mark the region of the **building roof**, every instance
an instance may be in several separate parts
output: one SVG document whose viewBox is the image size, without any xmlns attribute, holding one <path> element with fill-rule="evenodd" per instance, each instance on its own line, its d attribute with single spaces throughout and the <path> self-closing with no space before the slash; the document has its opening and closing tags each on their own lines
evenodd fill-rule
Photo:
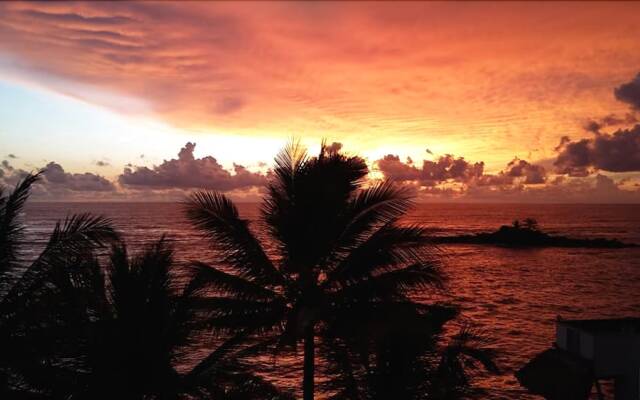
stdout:
<svg viewBox="0 0 640 400">
<path fill-rule="evenodd" d="M 545 351 L 537 355 L 515 374 L 516 377 L 522 386 L 528 389 L 531 393 L 541 395 L 549 400 L 588 399 L 594 377 L 592 363 L 566 351 L 554 348 Z"/>
<path fill-rule="evenodd" d="M 557 323 L 592 333 L 633 333 L 640 334 L 640 318 L 634 317 L 625 317 L 627 318 L 603 319 L 575 320 L 567 320 L 559 319 Z"/>
</svg>

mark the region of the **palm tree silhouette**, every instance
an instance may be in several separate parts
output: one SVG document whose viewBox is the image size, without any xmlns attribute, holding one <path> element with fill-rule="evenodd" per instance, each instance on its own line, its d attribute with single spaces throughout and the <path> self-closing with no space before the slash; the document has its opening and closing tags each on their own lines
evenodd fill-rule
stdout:
<svg viewBox="0 0 640 400">
<path fill-rule="evenodd" d="M 497 374 L 498 368 L 494 361 L 495 353 L 490 341 L 483 332 L 474 328 L 468 323 L 463 323 L 458 333 L 449 337 L 444 335 L 444 325 L 456 318 L 459 312 L 456 306 L 438 303 L 429 305 L 409 306 L 403 310 L 399 307 L 387 311 L 380 307 L 370 310 L 363 310 L 359 317 L 342 324 L 337 331 L 325 332 L 322 345 L 328 357 L 328 374 L 331 378 L 325 385 L 331 399 L 370 400 L 384 400 L 388 399 L 419 400 L 427 399 L 448 400 L 485 396 L 484 392 L 472 384 L 475 376 L 485 371 Z"/>
<path fill-rule="evenodd" d="M 413 290 L 440 287 L 443 278 L 434 260 L 425 230 L 418 226 L 401 226 L 398 221 L 413 205 L 408 191 L 385 181 L 364 187 L 368 169 L 363 159 L 344 155 L 323 145 L 318 156 L 310 159 L 298 143 L 290 143 L 277 157 L 272 179 L 263 202 L 261 223 L 268 234 L 267 242 L 260 241 L 249 228 L 249 223 L 241 218 L 235 205 L 223 194 L 207 191 L 195 192 L 186 203 L 187 216 L 211 241 L 216 253 L 217 267 L 200 262 L 194 264 L 194 283 L 202 299 L 202 306 L 208 308 L 210 328 L 226 339 L 221 348 L 280 349 L 303 342 L 303 399 L 314 399 L 314 381 L 316 340 L 321 351 L 336 337 L 353 332 L 354 320 L 364 323 L 367 317 L 378 322 L 389 316 L 414 315 L 428 318 L 428 311 L 408 297 Z M 208 366 L 205 359 L 198 368 L 205 370 Z"/>
<path fill-rule="evenodd" d="M 209 358 L 207 370 L 178 373 L 176 366 L 193 356 L 192 349 L 199 339 L 199 321 L 194 313 L 188 278 L 185 285 L 174 277 L 173 250 L 164 238 L 152 244 L 137 255 L 130 258 L 126 246 L 107 219 L 84 214 L 70 217 L 57 224 L 43 252 L 28 266 L 21 262 L 20 251 L 26 245 L 20 217 L 32 185 L 38 181 L 39 174 L 27 175 L 8 196 L 0 196 L 0 282 L 3 288 L 0 301 L 0 398 L 49 399 L 67 398 L 80 399 L 175 399 L 187 395 L 191 398 L 214 398 L 220 400 L 291 400 L 290 396 L 275 389 L 271 384 L 243 369 L 228 352 L 213 362 Z M 104 266 L 98 261 L 97 252 L 108 244 L 112 246 Z"/>
<path fill-rule="evenodd" d="M 25 245 L 24 228 L 21 222 L 21 216 L 32 186 L 40 179 L 40 173 L 25 176 L 10 194 L 4 195 L 4 188 L 0 188 L 0 355 L 0 397 L 16 397 L 30 392 L 24 388 L 37 388 L 46 376 L 47 360 L 63 339 L 64 314 L 58 312 L 69 305 L 69 299 L 64 296 L 66 282 L 62 277 L 71 265 L 87 254 L 118 238 L 108 219 L 83 214 L 71 216 L 57 223 L 43 251 L 31 262 L 25 265 L 21 258 Z"/>
<path fill-rule="evenodd" d="M 92 278 L 77 288 L 76 297 L 84 298 L 85 305 L 75 319 L 81 323 L 68 327 L 75 333 L 73 347 L 67 353 L 59 356 L 65 361 L 56 364 L 65 369 L 65 373 L 58 372 L 55 376 L 67 376 L 68 386 L 63 392 L 68 397 L 84 399 L 150 399 L 213 398 L 223 400 L 260 399 L 288 399 L 287 395 L 277 392 L 273 386 L 241 369 L 232 357 L 220 358 L 204 374 L 193 371 L 178 372 L 177 368 L 191 357 L 198 340 L 198 318 L 192 311 L 191 286 L 187 283 L 181 285 L 180 268 L 173 263 L 173 250 L 164 237 L 148 246 L 139 254 L 130 257 L 125 243 L 119 242 L 114 245 L 104 268 L 100 268 L 95 258 L 89 259 L 84 269 L 93 273 Z M 250 391 L 257 391 L 260 395 L 249 396 Z"/>
</svg>

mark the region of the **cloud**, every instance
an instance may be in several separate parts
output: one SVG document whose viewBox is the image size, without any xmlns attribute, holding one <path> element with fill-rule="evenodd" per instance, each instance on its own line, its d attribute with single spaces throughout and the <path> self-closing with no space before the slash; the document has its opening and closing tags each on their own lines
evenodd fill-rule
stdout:
<svg viewBox="0 0 640 400">
<path fill-rule="evenodd" d="M 543 203 L 634 203 L 640 202 L 640 186 L 636 181 L 635 185 L 625 179 L 616 180 L 608 176 L 601 174 L 584 177 L 569 177 L 561 175 L 550 178 L 544 167 L 515 157 L 503 170 L 495 174 L 484 174 L 466 182 L 449 180 L 436 185 L 424 185 L 419 179 L 421 171 L 407 163 L 401 162 L 398 156 L 387 155 L 385 162 L 394 167 L 394 171 L 408 179 L 400 181 L 402 185 L 411 190 L 420 201 L 484 202 Z"/>
<path fill-rule="evenodd" d="M 424 160 L 422 168 L 423 176 L 423 181 L 430 182 L 440 182 L 448 180 L 467 182 L 482 175 L 484 168 L 484 162 L 480 162 L 472 163 L 468 162 L 462 157 L 455 158 L 454 156 L 448 154 L 438 158 L 437 162 Z"/>
<path fill-rule="evenodd" d="M 449 154 L 439 157 L 437 161 L 424 160 L 421 168 L 415 166 L 412 160 L 409 158 L 406 163 L 402 162 L 398 156 L 390 154 L 376 161 L 375 164 L 385 177 L 397 181 L 407 182 L 410 181 L 417 181 L 426 186 L 433 186 L 439 183 L 451 180 L 459 182 L 467 182 L 475 178 L 482 176 L 484 167 L 484 162 L 472 163 L 468 162 L 462 157 L 455 157 Z"/>
<path fill-rule="evenodd" d="M 516 157 L 501 171 L 496 174 L 484 174 L 480 176 L 474 182 L 474 186 L 499 186 L 503 187 L 517 185 L 536 185 L 545 183 L 547 179 L 547 173 L 545 168 L 541 165 L 537 164 L 533 164 L 525 160 L 522 160 Z"/>
<path fill-rule="evenodd" d="M 524 192 L 535 190 L 545 186 L 548 178 L 548 174 L 544 166 L 526 161 L 516 157 L 506 165 L 504 169 L 494 174 L 484 173 L 484 162 L 470 162 L 461 157 L 447 155 L 440 157 L 435 161 L 424 160 L 421 168 L 417 167 L 411 158 L 407 158 L 406 162 L 401 161 L 399 156 L 390 154 L 374 162 L 384 177 L 401 183 L 406 187 L 412 188 L 420 199 L 458 200 L 465 199 L 471 201 L 482 199 L 498 201 L 498 193 L 513 200 L 514 196 L 518 197 Z"/>
<path fill-rule="evenodd" d="M 601 133 L 601 129 L 614 126 L 623 125 L 630 125 L 635 123 L 640 122 L 635 114 L 627 113 L 623 116 L 619 116 L 615 114 L 610 114 L 602 118 L 598 119 L 591 119 L 586 122 L 584 126 L 584 129 L 589 132 L 598 134 Z"/>
<path fill-rule="evenodd" d="M 18 159 L 16 158 L 18 157 L 13 154 L 8 154 L 7 157 L 11 159 Z"/>
<path fill-rule="evenodd" d="M 7 171 L 13 171 L 14 169 L 14 167 L 10 165 L 9 161 L 7 160 L 3 160 L 1 164 L 3 169 Z"/>
<path fill-rule="evenodd" d="M 82 173 L 72 173 L 66 172 L 62 166 L 55 162 L 49 162 L 46 166 L 42 168 L 42 179 L 34 185 L 32 193 L 35 198 L 45 199 L 68 200 L 70 199 L 81 198 L 94 200 L 101 197 L 108 196 L 113 196 L 117 194 L 117 189 L 113 182 L 102 176 L 88 172 Z M 0 184 L 4 186 L 15 186 L 29 171 L 11 166 L 6 159 L 1 163 L 0 170 Z"/>
<path fill-rule="evenodd" d="M 110 163 L 106 161 L 100 160 L 99 160 L 95 162 L 96 165 L 102 167 L 110 166 Z"/>
<path fill-rule="evenodd" d="M 32 17 L 43 22 L 51 22 L 67 24 L 76 24 L 102 26 L 110 26 L 126 24 L 135 21 L 125 16 L 85 16 L 75 13 L 56 13 L 33 10 L 23 10 L 20 12 L 24 15 Z"/>
<path fill-rule="evenodd" d="M 46 185 L 53 190 L 86 191 L 114 191 L 115 187 L 113 183 L 102 176 L 87 172 L 83 173 L 70 173 L 66 172 L 61 165 L 55 162 L 49 162 L 44 169 L 43 175 Z"/>
<path fill-rule="evenodd" d="M 633 108 L 640 111 L 640 72 L 632 81 L 623 84 L 615 89 L 614 92 L 616 99 L 629 104 Z"/>
<path fill-rule="evenodd" d="M 505 172 L 505 175 L 515 178 L 525 177 L 524 184 L 543 184 L 546 180 L 546 172 L 544 166 L 532 164 L 522 159 L 516 158 L 509 163 Z"/>
<path fill-rule="evenodd" d="M 631 172 L 640 171 L 640 123 L 629 129 L 620 129 L 611 134 L 596 134 L 592 137 L 573 141 L 564 136 L 556 149 L 559 153 L 554 163 L 557 173 L 573 176 L 585 176 L 597 170 L 613 172 Z"/>
<path fill-rule="evenodd" d="M 421 176 L 421 171 L 413 165 L 412 161 L 408 160 L 408 163 L 403 163 L 397 155 L 388 154 L 374 163 L 386 179 L 387 178 L 396 181 L 404 182 L 411 181 L 418 181 Z"/>
<path fill-rule="evenodd" d="M 637 187 L 630 189 L 623 189 L 623 180 L 617 181 L 610 177 L 600 174 L 588 177 L 576 177 L 568 178 L 564 176 L 559 176 L 543 185 L 528 186 L 524 185 L 492 186 L 470 186 L 462 193 L 456 198 L 463 201 L 484 202 L 543 203 L 638 203 L 640 199 L 640 191 Z"/>
<path fill-rule="evenodd" d="M 223 191 L 237 201 L 259 201 L 263 193 L 270 171 L 262 173 L 252 171 L 237 163 L 233 163 L 230 170 L 225 169 L 216 159 L 210 156 L 199 158 L 194 157 L 195 143 L 188 142 L 179 152 L 177 159 L 165 160 L 159 165 L 150 167 L 127 165 L 115 181 L 91 172 L 74 173 L 66 171 L 61 164 L 54 161 L 49 162 L 43 167 L 34 170 L 42 170 L 42 179 L 34 185 L 32 192 L 34 198 L 45 200 L 103 200 L 107 201 L 120 200 L 175 201 L 184 197 L 186 189 L 199 188 Z M 0 186 L 12 187 L 30 172 L 11 164 L 9 160 L 2 160 L 0 164 Z M 104 161 L 100 160 L 93 163 L 98 166 L 111 165 Z M 262 164 L 262 169 L 268 165 Z"/>
<path fill-rule="evenodd" d="M 125 168 L 122 174 L 118 177 L 118 181 L 123 185 L 130 188 L 155 188 L 159 189 L 178 188 L 184 189 L 195 188 L 228 191 L 264 186 L 267 178 L 264 174 L 248 171 L 244 166 L 234 163 L 233 167 L 234 173 L 232 174 L 217 162 L 215 158 L 208 156 L 201 158 L 195 158 L 193 154 L 196 144 L 189 142 L 179 151 L 177 159 L 166 160 L 159 165 L 150 168 L 143 166 Z"/>
</svg>

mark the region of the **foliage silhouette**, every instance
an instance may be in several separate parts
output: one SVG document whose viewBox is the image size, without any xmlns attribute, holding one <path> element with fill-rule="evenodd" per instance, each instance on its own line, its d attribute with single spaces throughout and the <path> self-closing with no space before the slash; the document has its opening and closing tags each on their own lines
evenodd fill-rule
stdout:
<svg viewBox="0 0 640 400">
<path fill-rule="evenodd" d="M 0 397 L 6 398 L 23 397 L 34 397 L 36 393 L 29 393 L 24 387 L 37 388 L 41 379 L 46 379 L 49 367 L 47 360 L 64 338 L 62 327 L 65 323 L 63 310 L 72 304 L 72 300 L 64 296 L 68 283 L 66 278 L 67 268 L 92 251 L 107 244 L 118 236 L 107 219 L 86 214 L 71 216 L 57 223 L 43 251 L 31 262 L 25 265 L 20 258 L 25 246 L 24 231 L 20 218 L 32 186 L 41 177 L 38 173 L 28 175 L 19 182 L 10 194 L 4 196 L 4 189 L 0 190 L 0 355 Z M 83 279 L 83 271 L 73 269 L 70 274 L 77 280 Z"/>
<path fill-rule="evenodd" d="M 457 309 L 443 305 L 425 306 L 421 314 L 388 315 L 387 325 L 368 332 L 359 332 L 350 337 L 351 343 L 342 339 L 331 342 L 327 350 L 331 355 L 332 373 L 334 377 L 326 386 L 335 393 L 331 399 L 378 400 L 393 398 L 409 400 L 428 399 L 452 399 L 473 398 L 486 394 L 481 390 L 472 386 L 472 379 L 481 368 L 497 374 L 499 370 L 493 360 L 495 355 L 486 338 L 466 325 L 461 326 L 459 333 L 453 336 L 443 348 L 438 345 L 443 340 L 442 326 L 457 315 Z M 377 324 L 384 323 L 379 319 Z"/>
<path fill-rule="evenodd" d="M 364 160 L 332 150 L 323 144 L 318 157 L 308 157 L 299 143 L 291 142 L 278 156 L 262 207 L 261 227 L 268 233 L 268 242 L 262 241 L 250 230 L 248 221 L 241 218 L 235 205 L 224 194 L 208 191 L 195 192 L 185 204 L 186 214 L 193 224 L 209 238 L 215 251 L 215 266 L 200 262 L 192 264 L 194 293 L 200 297 L 202 309 L 206 310 L 209 328 L 226 342 L 221 348 L 253 355 L 262 351 L 282 351 L 303 344 L 303 400 L 313 400 L 315 389 L 316 352 L 337 367 L 347 365 L 336 362 L 340 355 L 335 350 L 341 347 L 352 354 L 370 352 L 372 343 L 381 343 L 390 324 L 405 332 L 427 327 L 436 333 L 448 319 L 435 314 L 448 314 L 440 307 L 432 308 L 413 302 L 409 295 L 416 290 L 441 288 L 444 282 L 424 228 L 412 225 L 404 226 L 398 222 L 413 205 L 409 192 L 386 181 L 364 186 L 368 171 Z M 345 394 L 350 388 L 348 380 L 336 379 L 344 384 Z M 206 360 L 197 367 L 203 371 L 209 367 Z M 357 343 L 363 344 L 365 349 L 357 349 Z M 272 244 L 267 252 L 266 243 Z"/>
<path fill-rule="evenodd" d="M 94 257 L 92 262 L 94 266 L 86 269 L 96 271 L 92 285 L 79 288 L 92 305 L 90 310 L 79 318 L 86 327 L 76 331 L 85 333 L 85 338 L 76 339 L 76 363 L 70 365 L 68 374 L 74 374 L 72 387 L 82 390 L 73 394 L 73 398 L 100 399 L 177 399 L 186 396 L 193 398 L 234 399 L 288 399 L 263 380 L 244 371 L 234 361 L 231 354 L 219 359 L 204 374 L 194 370 L 181 373 L 175 368 L 194 356 L 199 338 L 199 323 L 191 296 L 192 284 L 181 284 L 180 269 L 173 263 L 173 249 L 163 237 L 136 256 L 130 257 L 125 244 L 120 242 L 114 245 L 103 273 Z M 248 395 L 254 390 L 261 394 Z"/>
<path fill-rule="evenodd" d="M 23 245 L 23 228 L 18 218 L 28 196 L 31 185 L 38 181 L 38 175 L 30 175 L 17 185 L 13 193 L 0 199 L 0 222 L 2 227 L 3 281 L 8 288 L 0 303 L 0 352 L 4 355 L 0 361 L 1 398 L 146 399 L 206 398 L 225 400 L 268 399 L 291 399 L 262 379 L 243 370 L 229 354 L 211 363 L 205 374 L 195 370 L 179 373 L 176 366 L 193 356 L 193 346 L 199 339 L 199 325 L 189 290 L 194 285 L 182 284 L 175 274 L 179 272 L 173 262 L 173 250 L 164 238 L 150 245 L 136 256 L 130 257 L 126 247 L 107 219 L 85 215 L 73 216 L 57 224 L 42 254 L 26 268 L 20 264 L 19 250 Z M 110 254 L 97 255 L 107 244 L 111 244 Z M 20 275 L 11 279 L 9 272 Z M 107 260 L 103 266 L 98 258 Z"/>
</svg>

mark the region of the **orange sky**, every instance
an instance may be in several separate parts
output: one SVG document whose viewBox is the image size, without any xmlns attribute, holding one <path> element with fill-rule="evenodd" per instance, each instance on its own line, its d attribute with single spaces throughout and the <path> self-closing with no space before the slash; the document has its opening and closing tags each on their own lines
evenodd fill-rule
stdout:
<svg viewBox="0 0 640 400">
<path fill-rule="evenodd" d="M 163 160 L 174 158 L 186 141 L 199 142 L 196 158 L 211 155 L 233 172 L 232 161 L 259 170 L 262 162 L 269 162 L 277 146 L 294 134 L 313 144 L 323 137 L 342 143 L 345 150 L 365 155 L 373 168 L 387 154 L 397 155 L 402 162 L 409 155 L 420 170 L 423 159 L 436 161 L 447 153 L 471 162 L 483 162 L 485 174 L 500 174 L 515 157 L 547 168 L 546 184 L 557 178 L 553 164 L 561 137 L 593 138 L 583 125 L 611 114 L 618 116 L 635 115 L 633 105 L 615 98 L 613 89 L 631 81 L 640 70 L 640 3 L 540 3 L 330 2 L 114 3 L 1 3 L 0 11 L 0 79 L 13 85 L 62 94 L 131 121 L 152 121 L 167 130 L 156 137 L 167 145 L 149 145 L 154 133 L 128 141 L 126 151 L 116 144 L 101 146 L 106 154 L 93 153 L 84 160 L 53 149 L 35 159 L 21 153 L 22 169 L 46 159 L 60 164 L 75 173 L 92 172 L 116 182 L 126 163 L 141 164 L 132 154 L 147 154 L 148 168 L 161 165 Z M 594 166 L 584 178 L 597 183 L 597 174 L 610 176 L 616 186 L 633 192 L 638 170 L 611 171 Z M 2 146 L 12 152 L 27 152 L 17 144 L 24 133 L 10 124 L 1 130 Z M 102 143 L 104 133 L 100 129 L 75 133 L 80 141 Z M 610 128 L 607 132 L 633 128 L 634 118 Z M 439 188 L 469 184 L 453 179 L 437 182 Z M 112 159 L 106 171 L 96 167 L 96 159 Z M 259 147 L 248 149 L 246 138 L 261 140 Z M 566 173 L 558 176 L 576 181 Z"/>
</svg>

